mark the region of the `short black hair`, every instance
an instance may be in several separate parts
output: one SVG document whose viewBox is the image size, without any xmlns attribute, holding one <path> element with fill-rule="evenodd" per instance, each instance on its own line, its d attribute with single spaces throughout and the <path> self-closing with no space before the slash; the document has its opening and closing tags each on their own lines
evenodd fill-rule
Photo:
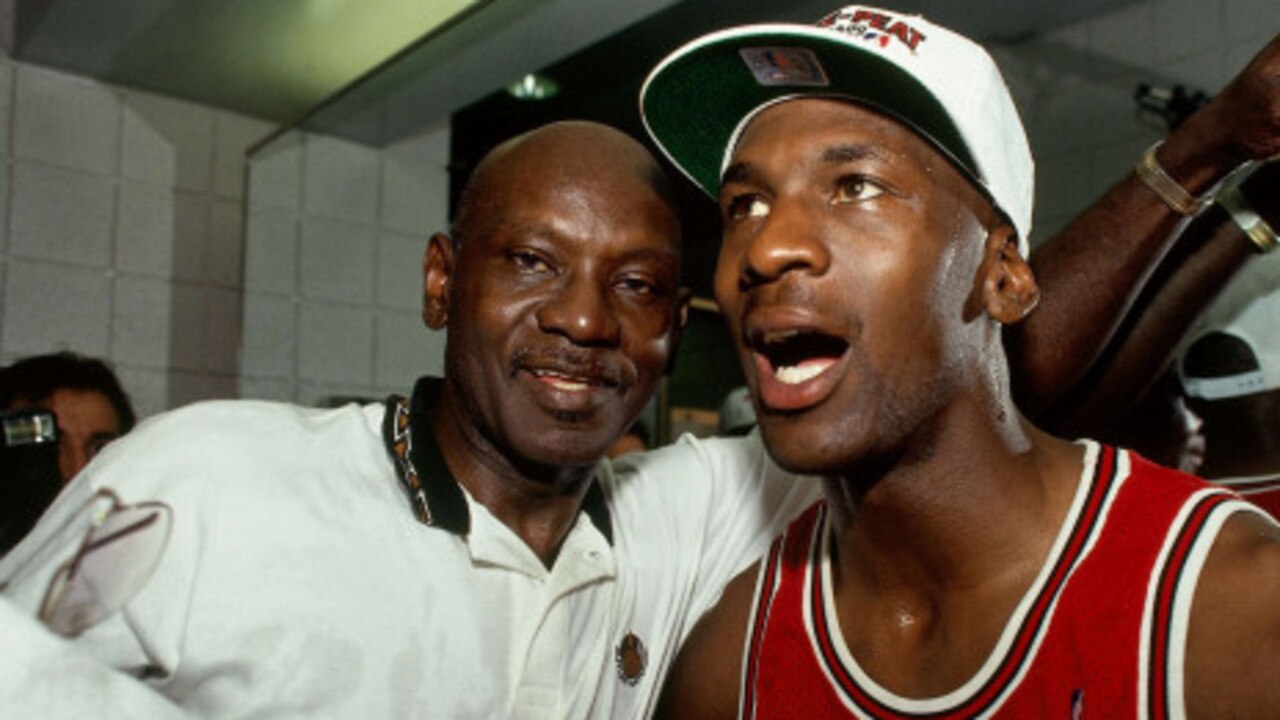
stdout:
<svg viewBox="0 0 1280 720">
<path fill-rule="evenodd" d="M 1236 375 L 1259 370 L 1260 364 L 1257 357 L 1249 343 L 1236 335 L 1219 331 L 1214 331 L 1204 335 L 1191 344 L 1183 356 L 1182 369 L 1184 377 L 1209 379 Z"/>
<path fill-rule="evenodd" d="M 129 432 L 136 423 L 136 414 L 127 395 L 113 371 L 101 360 L 66 351 L 34 356 L 21 359 L 0 370 L 0 409 L 11 409 L 16 402 L 37 404 L 47 400 L 59 389 L 67 389 L 98 392 L 105 396 L 112 405 L 118 420 L 121 434 Z"/>
</svg>

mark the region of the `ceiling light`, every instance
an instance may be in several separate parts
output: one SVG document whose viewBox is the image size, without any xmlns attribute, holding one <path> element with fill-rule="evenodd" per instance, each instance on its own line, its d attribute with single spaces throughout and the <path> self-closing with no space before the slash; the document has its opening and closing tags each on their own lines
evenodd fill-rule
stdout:
<svg viewBox="0 0 1280 720">
<path fill-rule="evenodd" d="M 560 89 L 558 83 L 550 78 L 535 74 L 528 74 L 519 80 L 507 86 L 508 93 L 517 99 L 526 100 L 541 100 L 548 99 L 556 95 Z"/>
</svg>

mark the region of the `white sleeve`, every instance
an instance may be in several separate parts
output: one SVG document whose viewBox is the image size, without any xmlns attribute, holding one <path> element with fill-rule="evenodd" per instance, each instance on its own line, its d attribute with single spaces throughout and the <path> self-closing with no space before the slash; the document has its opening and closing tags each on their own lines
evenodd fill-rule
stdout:
<svg viewBox="0 0 1280 720">
<path fill-rule="evenodd" d="M 779 468 L 769 457 L 755 431 L 746 437 L 699 439 L 686 435 L 670 446 L 619 463 L 639 468 L 645 476 L 644 483 L 665 485 L 674 505 L 662 510 L 672 532 L 681 535 L 681 557 L 694 557 L 688 609 L 691 618 L 697 618 L 716 603 L 725 585 L 766 551 L 771 541 L 782 533 L 791 520 L 821 496 L 821 484 L 816 478 L 793 475 Z"/>
<path fill-rule="evenodd" d="M 699 616 L 717 601 L 725 585 L 765 553 L 773 539 L 781 535 L 792 520 L 821 497 L 821 483 L 817 478 L 792 474 L 778 467 L 768 455 L 756 430 L 744 438 L 707 440 L 701 443 L 708 459 L 715 496 L 705 528 L 704 552 L 699 573 L 700 590 L 694 599 L 694 608 Z"/>
<path fill-rule="evenodd" d="M 110 668 L 68 642 L 50 633 L 32 617 L 0 598 L 0 636 L 4 650 L 0 654 L 0 704 L 6 717 L 39 718 L 97 718 L 103 720 L 175 720 L 188 717 L 174 705 L 137 681 Z"/>
<path fill-rule="evenodd" d="M 198 560 L 201 503 L 197 493 L 200 478 L 184 477 L 177 452 L 155 452 L 156 447 L 170 444 L 176 435 L 153 424 L 137 428 L 129 435 L 114 442 L 61 492 L 27 537 L 0 561 L 0 582 L 5 600 L 32 619 L 36 618 L 52 580 L 60 567 L 76 553 L 93 523 L 95 506 L 99 512 L 108 501 L 92 499 L 101 488 L 110 488 L 124 504 L 155 500 L 180 509 L 181 521 L 174 521 L 154 572 L 122 598 L 119 610 L 77 636 L 72 642 L 80 651 L 130 676 L 166 675 L 176 668 Z"/>
</svg>

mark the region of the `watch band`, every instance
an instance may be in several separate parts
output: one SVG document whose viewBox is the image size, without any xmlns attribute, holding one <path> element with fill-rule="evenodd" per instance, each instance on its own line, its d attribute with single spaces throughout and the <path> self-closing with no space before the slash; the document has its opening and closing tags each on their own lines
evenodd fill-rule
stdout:
<svg viewBox="0 0 1280 720">
<path fill-rule="evenodd" d="M 1134 168 L 1138 178 L 1168 206 L 1176 212 L 1185 216 L 1197 214 L 1209 204 L 1209 200 L 1192 196 L 1160 166 L 1155 154 L 1164 141 L 1159 141 L 1148 148 Z"/>
<path fill-rule="evenodd" d="M 1249 240 L 1255 245 L 1258 252 L 1265 253 L 1272 251 L 1280 244 L 1280 240 L 1274 230 L 1263 218 L 1258 215 L 1237 185 L 1231 185 L 1218 193 L 1214 200 L 1225 209 Z"/>
</svg>

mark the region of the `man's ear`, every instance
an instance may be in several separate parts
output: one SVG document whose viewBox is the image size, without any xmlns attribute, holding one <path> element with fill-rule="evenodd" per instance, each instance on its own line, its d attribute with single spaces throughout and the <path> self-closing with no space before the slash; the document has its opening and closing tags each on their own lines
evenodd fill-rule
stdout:
<svg viewBox="0 0 1280 720">
<path fill-rule="evenodd" d="M 669 346 L 669 354 L 663 374 L 669 375 L 673 372 L 676 360 L 683 336 L 684 330 L 688 322 L 688 314 L 693 292 L 688 287 L 682 287 L 677 290 L 674 321 L 671 331 L 671 340 Z"/>
<path fill-rule="evenodd" d="M 446 234 L 438 233 L 430 237 L 423 260 L 423 301 L 422 316 L 425 324 L 432 329 L 441 329 L 447 324 L 451 282 L 456 260 L 455 246 L 452 239 Z"/>
<path fill-rule="evenodd" d="M 986 245 L 986 256 L 983 268 L 983 298 L 986 312 L 1001 325 L 1017 323 L 1027 316 L 1039 301 L 1040 293 L 1031 267 L 1019 251 L 1015 231 L 1008 224 L 1001 224 L 989 232 Z"/>
</svg>

